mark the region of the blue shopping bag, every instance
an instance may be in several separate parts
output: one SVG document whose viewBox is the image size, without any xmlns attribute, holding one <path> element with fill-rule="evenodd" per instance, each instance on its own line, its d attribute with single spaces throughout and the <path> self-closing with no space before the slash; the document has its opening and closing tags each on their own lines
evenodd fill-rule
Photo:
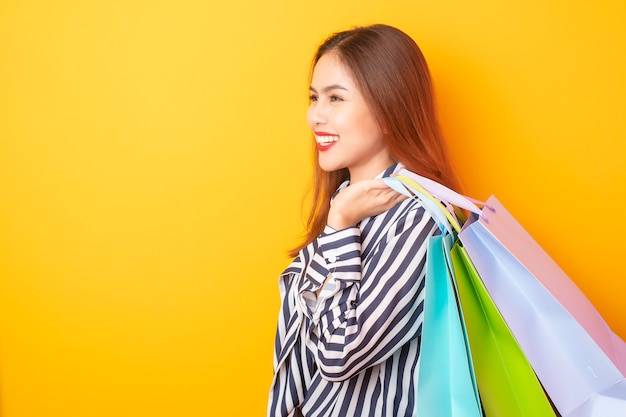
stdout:
<svg viewBox="0 0 626 417">
<path fill-rule="evenodd" d="M 541 270 L 532 271 L 490 230 L 505 216 L 511 216 L 494 196 L 485 203 L 490 207 L 484 220 L 473 219 L 466 223 L 459 237 L 472 262 L 475 266 L 485 286 L 520 345 L 549 396 L 562 417 L 626 417 L 626 380 L 623 373 L 580 323 L 548 289 L 537 275 L 541 274 Z M 525 244 L 539 246 L 532 239 Z"/>
<path fill-rule="evenodd" d="M 450 235 L 429 237 L 426 265 L 424 317 L 420 350 L 420 363 L 418 384 L 417 405 L 418 417 L 482 417 L 482 410 L 474 373 L 469 345 L 467 340 L 463 317 L 457 306 L 457 293 L 453 283 L 448 255 L 454 238 Z"/>
</svg>

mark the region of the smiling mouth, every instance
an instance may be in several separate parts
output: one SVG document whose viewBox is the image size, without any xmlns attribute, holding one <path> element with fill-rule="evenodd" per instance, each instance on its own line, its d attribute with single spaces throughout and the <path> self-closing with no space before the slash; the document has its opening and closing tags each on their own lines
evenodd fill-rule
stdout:
<svg viewBox="0 0 626 417">
<path fill-rule="evenodd" d="M 315 138 L 317 145 L 318 152 L 319 151 L 325 151 L 329 149 L 337 143 L 338 137 L 339 136 L 333 135 L 325 135 L 315 134 Z"/>
<path fill-rule="evenodd" d="M 321 135 L 315 134 L 315 139 L 318 145 L 328 145 L 333 143 L 337 141 L 338 140 L 338 136 L 332 135 Z"/>
</svg>

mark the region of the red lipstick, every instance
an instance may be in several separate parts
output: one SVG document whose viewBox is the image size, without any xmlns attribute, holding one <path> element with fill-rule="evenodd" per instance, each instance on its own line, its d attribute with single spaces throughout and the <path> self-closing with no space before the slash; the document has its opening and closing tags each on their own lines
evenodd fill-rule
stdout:
<svg viewBox="0 0 626 417">
<path fill-rule="evenodd" d="M 318 151 L 325 151 L 329 149 L 337 143 L 335 142 L 332 142 L 328 143 L 317 143 L 317 147 Z"/>
<path fill-rule="evenodd" d="M 318 151 L 322 152 L 327 150 L 329 149 L 336 144 L 336 141 L 331 141 L 329 142 L 317 142 L 317 147 Z M 326 132 L 317 131 L 313 133 L 315 134 L 316 138 L 323 137 L 331 137 L 336 138 L 337 136 L 338 135 Z"/>
</svg>

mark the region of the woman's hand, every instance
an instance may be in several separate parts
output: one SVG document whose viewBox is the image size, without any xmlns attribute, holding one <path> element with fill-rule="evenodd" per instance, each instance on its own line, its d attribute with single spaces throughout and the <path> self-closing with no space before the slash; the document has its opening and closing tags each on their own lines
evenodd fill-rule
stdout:
<svg viewBox="0 0 626 417">
<path fill-rule="evenodd" d="M 348 186 L 337 195 L 332 202 L 327 221 L 328 226 L 338 230 L 357 225 L 357 223 L 366 218 L 383 213 L 402 201 L 407 198 L 393 190 L 381 180 L 377 179 L 363 180 Z"/>
</svg>

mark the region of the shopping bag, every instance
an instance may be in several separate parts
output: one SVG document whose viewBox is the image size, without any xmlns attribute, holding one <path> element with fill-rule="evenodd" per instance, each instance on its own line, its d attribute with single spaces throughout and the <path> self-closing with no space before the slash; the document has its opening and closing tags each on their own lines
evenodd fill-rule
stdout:
<svg viewBox="0 0 626 417">
<path fill-rule="evenodd" d="M 562 271 L 549 258 L 541 248 L 521 227 L 494 197 L 489 198 L 482 211 L 466 199 L 441 185 L 407 172 L 401 172 L 408 182 L 416 182 L 438 198 L 476 213 L 475 217 L 464 225 L 459 237 L 479 275 L 560 414 L 564 417 L 626 416 L 626 380 L 620 367 L 624 360 L 623 350 L 624 342 L 610 331 L 595 309 Z M 575 302 L 584 304 L 583 309 Z M 572 302 L 568 297 L 574 294 Z"/>
<path fill-rule="evenodd" d="M 472 231 L 476 228 L 485 228 L 523 265 L 527 268 L 573 317 L 599 346 L 620 371 L 622 375 L 626 375 L 626 343 L 622 340 L 612 331 L 596 309 L 584 294 L 556 263 L 525 230 L 496 198 L 492 197 L 486 203 L 489 207 L 485 214 L 482 224 L 473 226 Z"/>
<path fill-rule="evenodd" d="M 474 376 L 471 356 L 466 338 L 464 320 L 458 309 L 456 291 L 451 280 L 451 272 L 444 243 L 449 247 L 454 239 L 451 235 L 429 237 L 426 264 L 425 293 L 422 333 L 420 348 L 420 362 L 417 395 L 417 415 L 427 417 L 483 417 L 482 409 Z"/>
<path fill-rule="evenodd" d="M 486 203 L 494 210 L 486 210 L 486 220 L 469 220 L 459 234 L 459 238 L 476 268 L 489 293 L 521 347 L 555 406 L 563 417 L 575 417 L 626 416 L 626 381 L 624 375 L 606 353 L 576 319 L 542 283 L 540 268 L 535 276 L 490 229 L 499 222 L 498 217 L 506 213 L 505 208 L 492 196 Z"/>
<path fill-rule="evenodd" d="M 482 403 L 487 417 L 511 417 L 524 416 L 529 417 L 556 416 L 553 408 L 548 399 L 531 366 L 485 288 L 479 276 L 463 248 L 457 242 L 451 250 L 452 262 L 460 297 L 460 302 L 465 319 Z"/>
<path fill-rule="evenodd" d="M 448 377 L 453 372 L 440 362 L 449 351 L 435 351 L 449 346 L 449 338 L 444 332 L 446 326 L 439 324 L 437 334 L 429 325 L 433 312 L 428 309 L 445 304 L 440 300 L 454 293 L 457 304 L 460 295 L 461 312 L 458 316 L 467 326 L 467 337 L 470 344 L 471 362 L 475 368 L 475 377 L 486 417 L 555 417 L 554 412 L 534 372 L 489 296 L 471 263 L 449 234 L 442 238 L 432 237 L 427 251 L 426 287 L 422 345 L 426 350 L 421 351 L 420 372 L 418 391 L 418 416 L 440 416 L 439 408 L 443 403 L 445 410 L 454 395 L 445 392 Z M 417 196 L 444 232 L 450 229 L 460 231 L 460 224 L 451 212 L 447 213 L 427 192 L 413 183 L 397 180 L 384 180 L 393 188 L 411 198 Z M 460 352 L 457 359 L 459 369 L 465 367 Z M 438 275 L 442 278 L 434 284 L 428 280 Z M 444 312 L 439 312 L 439 322 L 445 321 Z M 445 284 L 451 277 L 453 282 L 446 291 Z M 419 404 L 431 396 L 433 401 L 427 404 Z M 431 392 L 436 389 L 443 395 L 437 396 Z M 424 375 L 431 377 L 426 382 L 422 379 Z M 446 312 L 454 317 L 454 311 Z M 443 257 L 441 253 L 442 247 L 439 242 L 443 243 Z M 448 222 L 448 227 L 441 225 Z M 442 375 L 435 375 L 438 370 Z"/>
<path fill-rule="evenodd" d="M 484 205 L 484 210 L 478 209 L 473 200 L 461 195 L 434 181 L 403 169 L 398 173 L 408 178 L 422 187 L 424 192 L 436 197 L 440 200 L 462 208 L 478 215 L 483 225 L 508 249 L 515 255 L 552 294 L 575 319 L 600 347 L 609 358 L 619 369 L 622 375 L 626 375 L 626 342 L 617 336 L 609 327 L 593 305 L 574 283 L 501 204 L 494 197 Z"/>
</svg>

